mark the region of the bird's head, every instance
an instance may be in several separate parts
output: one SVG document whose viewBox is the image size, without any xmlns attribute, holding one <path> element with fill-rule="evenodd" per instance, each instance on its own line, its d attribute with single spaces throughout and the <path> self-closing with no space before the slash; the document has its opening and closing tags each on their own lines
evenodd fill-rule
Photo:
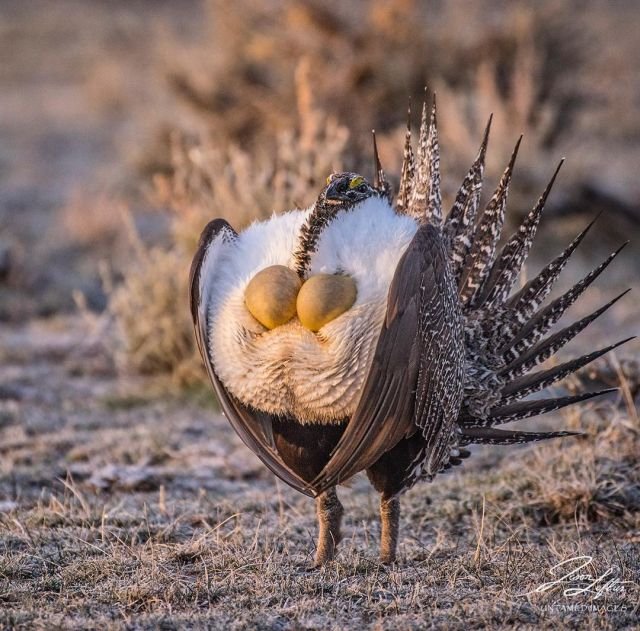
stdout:
<svg viewBox="0 0 640 631">
<path fill-rule="evenodd" d="M 334 173 L 327 178 L 326 184 L 319 196 L 317 204 L 323 206 L 348 208 L 359 202 L 379 193 L 364 177 L 356 173 L 348 172 Z"/>
</svg>

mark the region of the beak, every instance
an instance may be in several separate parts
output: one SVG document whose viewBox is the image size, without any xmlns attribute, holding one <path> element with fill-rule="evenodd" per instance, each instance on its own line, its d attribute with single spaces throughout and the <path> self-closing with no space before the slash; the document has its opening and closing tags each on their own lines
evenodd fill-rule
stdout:
<svg viewBox="0 0 640 631">
<path fill-rule="evenodd" d="M 338 190 L 338 186 L 342 180 L 340 179 L 335 179 L 327 187 L 325 195 L 325 199 L 330 202 L 334 202 L 349 201 L 349 197 L 347 197 L 345 193 Z"/>
</svg>

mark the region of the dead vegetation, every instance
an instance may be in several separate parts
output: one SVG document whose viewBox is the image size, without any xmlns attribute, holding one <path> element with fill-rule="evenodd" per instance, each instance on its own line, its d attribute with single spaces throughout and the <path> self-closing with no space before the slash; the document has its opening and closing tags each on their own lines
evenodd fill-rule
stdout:
<svg viewBox="0 0 640 631">
<path fill-rule="evenodd" d="M 214 138 L 217 145 L 239 144 L 253 152 L 272 145 L 277 132 L 295 127 L 296 66 L 303 58 L 312 70 L 312 87 L 319 107 L 349 126 L 352 134 L 343 157 L 352 170 L 369 172 L 369 132 L 374 127 L 378 132 L 382 155 L 393 178 L 400 172 L 404 115 L 410 97 L 419 109 L 425 84 L 440 95 L 446 115 L 439 118 L 445 163 L 444 190 L 451 195 L 473 156 L 490 112 L 495 115 L 488 171 L 489 179 L 497 179 L 520 132 L 526 135 L 521 161 L 523 177 L 513 185 L 519 202 L 539 193 L 548 178 L 548 161 L 555 162 L 572 146 L 576 146 L 564 174 L 564 188 L 575 190 L 599 173 L 584 148 L 617 133 L 602 119 L 603 111 L 633 106 L 627 89 L 622 84 L 603 79 L 602 65 L 621 63 L 616 53 L 596 43 L 613 18 L 605 12 L 582 12 L 577 2 L 540 2 L 534 7 L 518 1 L 497 12 L 489 3 L 450 2 L 439 4 L 407 0 L 346 3 L 284 0 L 267 6 L 251 0 L 232 5 L 212 0 L 206 4 L 204 35 L 188 49 L 173 50 L 167 72 L 170 87 L 185 111 L 184 125 Z M 625 115 L 625 124 L 631 134 L 634 128 Z M 152 158 L 158 168 L 158 153 Z"/>
</svg>

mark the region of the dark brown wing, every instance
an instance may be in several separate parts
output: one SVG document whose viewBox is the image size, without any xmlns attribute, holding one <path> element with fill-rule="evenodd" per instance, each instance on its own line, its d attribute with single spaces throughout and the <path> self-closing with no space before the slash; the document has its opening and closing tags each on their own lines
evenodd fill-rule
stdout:
<svg viewBox="0 0 640 631">
<path fill-rule="evenodd" d="M 270 415 L 250 409 L 239 401 L 228 392 L 217 376 L 209 352 L 207 310 L 210 295 L 209 288 L 212 281 L 208 276 L 215 268 L 224 246 L 235 239 L 237 235 L 231 226 L 223 219 L 215 219 L 206 226 L 201 236 L 198 248 L 193 260 L 190 273 L 190 306 L 194 325 L 197 344 L 211 381 L 226 417 L 242 440 L 275 475 L 297 490 L 311 496 L 315 495 L 306 482 L 290 469 L 282 460 L 275 446 Z"/>
<path fill-rule="evenodd" d="M 440 230 L 427 224 L 420 228 L 399 263 L 389 290 L 386 316 L 359 404 L 330 460 L 311 486 L 320 492 L 368 468 L 402 439 L 419 430 L 425 438 L 425 462 L 428 471 L 435 473 L 448 455 L 451 433 L 461 405 L 464 363 L 463 333 L 456 289 L 449 268 Z"/>
</svg>

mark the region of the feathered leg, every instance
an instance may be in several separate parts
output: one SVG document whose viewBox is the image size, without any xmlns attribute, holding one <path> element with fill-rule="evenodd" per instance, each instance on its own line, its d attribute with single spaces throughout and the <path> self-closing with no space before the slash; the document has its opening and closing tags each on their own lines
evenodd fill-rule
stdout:
<svg viewBox="0 0 640 631">
<path fill-rule="evenodd" d="M 395 562 L 399 530 L 400 506 L 400 501 L 398 497 L 386 498 L 382 494 L 380 504 L 381 530 L 380 555 L 380 562 L 384 564 L 390 564 Z"/>
<path fill-rule="evenodd" d="M 316 498 L 316 509 L 319 527 L 319 532 L 317 548 L 315 559 L 315 566 L 318 567 L 333 559 L 337 546 L 341 540 L 341 522 L 344 511 L 343 507 L 339 500 L 335 487 L 333 487 L 328 490 Z"/>
</svg>

